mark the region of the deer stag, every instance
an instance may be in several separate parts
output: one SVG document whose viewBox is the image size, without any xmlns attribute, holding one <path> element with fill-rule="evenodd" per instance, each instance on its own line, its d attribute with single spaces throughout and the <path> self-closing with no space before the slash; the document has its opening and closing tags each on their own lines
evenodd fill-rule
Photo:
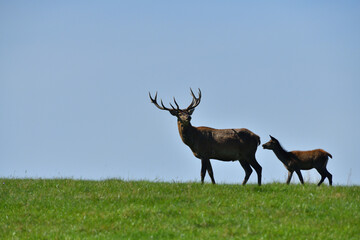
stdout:
<svg viewBox="0 0 360 240">
<path fill-rule="evenodd" d="M 289 184 L 293 173 L 295 171 L 299 178 L 301 183 L 304 184 L 303 178 L 300 170 L 308 170 L 314 168 L 319 172 L 321 176 L 321 180 L 318 184 L 319 187 L 327 176 L 330 185 L 332 185 L 332 176 L 326 168 L 328 160 L 328 157 L 332 158 L 331 154 L 321 149 L 319 149 L 308 151 L 294 151 L 288 152 L 284 150 L 277 139 L 271 136 L 270 135 L 271 140 L 268 142 L 262 145 L 264 149 L 274 150 L 273 151 L 277 157 L 284 165 L 288 171 L 288 177 L 286 183 Z"/>
<path fill-rule="evenodd" d="M 187 146 L 189 146 L 195 156 L 200 159 L 202 164 L 201 171 L 201 182 L 203 183 L 207 171 L 214 185 L 215 181 L 211 164 L 209 159 L 214 159 L 224 161 L 234 161 L 238 160 L 245 171 L 245 177 L 242 184 L 245 185 L 253 171 L 251 167 L 253 167 L 257 173 L 259 187 L 261 184 L 261 178 L 262 168 L 256 160 L 255 155 L 258 145 L 260 145 L 260 137 L 249 130 L 244 128 L 238 129 L 217 129 L 206 127 L 195 127 L 190 124 L 191 116 L 195 109 L 199 104 L 201 100 L 201 92 L 199 88 L 198 98 L 196 97 L 191 89 L 190 89 L 193 99 L 190 105 L 185 109 L 180 109 L 174 97 L 174 101 L 176 108 L 170 103 L 171 108 L 165 107 L 161 99 L 161 106 L 157 102 L 157 92 L 154 98 L 149 94 L 152 103 L 161 110 L 165 110 L 170 112 L 170 114 L 177 117 L 177 121 L 179 133 L 182 140 Z"/>
</svg>

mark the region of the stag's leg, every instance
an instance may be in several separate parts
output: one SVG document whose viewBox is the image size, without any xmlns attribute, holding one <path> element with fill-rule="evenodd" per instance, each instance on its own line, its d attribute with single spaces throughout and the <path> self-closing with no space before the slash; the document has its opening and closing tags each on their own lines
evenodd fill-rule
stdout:
<svg viewBox="0 0 360 240">
<path fill-rule="evenodd" d="M 295 171 L 297 174 L 301 183 L 304 184 L 304 181 L 300 170 L 295 170 Z"/>
<path fill-rule="evenodd" d="M 212 184 L 215 184 L 215 180 L 213 175 L 213 171 L 210 160 L 208 158 L 207 160 L 207 170 L 212 182 Z"/>
<path fill-rule="evenodd" d="M 243 160 L 239 160 L 239 161 L 241 165 L 245 171 L 245 175 L 244 179 L 242 183 L 242 185 L 245 185 L 247 182 L 253 170 L 251 169 L 250 165 L 247 161 Z"/>
<path fill-rule="evenodd" d="M 251 159 L 250 164 L 255 170 L 257 174 L 258 178 L 258 185 L 261 186 L 262 169 L 262 168 L 258 162 L 257 161 L 255 157 L 255 156 Z"/>
<path fill-rule="evenodd" d="M 206 174 L 207 166 L 206 161 L 207 160 L 203 159 L 201 161 L 202 164 L 201 169 L 201 181 L 202 185 L 204 183 L 204 179 Z"/>
<path fill-rule="evenodd" d="M 290 184 L 291 179 L 293 174 L 293 171 L 288 171 L 288 177 L 286 183 L 289 184 Z"/>
</svg>

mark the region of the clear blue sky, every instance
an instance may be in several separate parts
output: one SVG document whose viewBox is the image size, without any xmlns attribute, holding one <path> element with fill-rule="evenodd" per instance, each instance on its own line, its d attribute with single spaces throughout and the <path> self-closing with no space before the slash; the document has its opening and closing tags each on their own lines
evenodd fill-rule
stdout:
<svg viewBox="0 0 360 240">
<path fill-rule="evenodd" d="M 181 106 L 186 107 L 191 101 L 190 88 L 201 88 L 203 94 L 202 101 L 193 114 L 192 125 L 219 128 L 248 128 L 260 136 L 262 143 L 268 142 L 270 134 L 278 138 L 286 150 L 306 150 L 322 148 L 334 155 L 328 165 L 328 170 L 333 174 L 334 184 L 360 184 L 360 125 L 360 1 L 354 1 L 0 1 L 0 177 L 15 177 L 97 179 L 115 178 L 172 181 L 200 181 L 200 162 L 182 142 L 179 136 L 175 117 L 154 107 L 148 97 L 148 91 L 155 92 L 167 103 L 175 96 Z M 272 152 L 258 148 L 256 157 L 263 168 L 263 182 L 286 181 L 287 171 Z M 220 183 L 240 183 L 245 175 L 239 163 L 212 160 L 215 178 Z M 302 171 L 306 181 L 317 182 L 320 177 L 315 171 Z M 249 182 L 256 183 L 256 173 L 252 174 Z M 294 175 L 293 182 L 298 182 L 298 177 Z"/>
</svg>

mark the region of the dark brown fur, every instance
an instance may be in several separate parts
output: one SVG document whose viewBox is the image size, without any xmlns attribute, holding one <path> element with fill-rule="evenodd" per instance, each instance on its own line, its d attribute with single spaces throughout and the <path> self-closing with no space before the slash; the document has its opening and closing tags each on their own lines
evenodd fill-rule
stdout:
<svg viewBox="0 0 360 240">
<path fill-rule="evenodd" d="M 215 184 L 212 167 L 209 159 L 214 159 L 224 161 L 239 161 L 245 171 L 245 177 L 242 184 L 245 185 L 253 171 L 251 167 L 253 167 L 257 173 L 258 177 L 258 185 L 261 185 L 261 176 L 262 168 L 256 160 L 255 155 L 257 148 L 260 143 L 260 137 L 249 130 L 244 128 L 238 129 L 217 129 L 206 127 L 195 127 L 190 124 L 191 116 L 196 106 L 200 103 L 201 93 L 199 89 L 199 98 L 195 97 L 192 91 L 193 101 L 187 109 L 180 109 L 174 98 L 174 101 L 177 107 L 176 110 L 172 105 L 172 109 L 166 108 L 161 101 L 161 107 L 156 100 L 157 94 L 154 99 L 150 96 L 151 101 L 161 110 L 168 110 L 173 115 L 177 117 L 178 128 L 181 139 L 192 151 L 194 155 L 202 161 L 201 174 L 201 180 L 202 184 L 207 170 L 213 184 Z"/>
<path fill-rule="evenodd" d="M 304 184 L 303 178 L 300 170 L 308 170 L 314 168 L 319 172 L 322 178 L 318 184 L 319 187 L 327 176 L 330 185 L 332 185 L 332 176 L 326 168 L 328 160 L 328 157 L 332 158 L 331 154 L 321 149 L 317 149 L 309 151 L 294 151 L 288 152 L 284 150 L 277 139 L 271 136 L 270 135 L 271 140 L 263 145 L 263 148 L 266 149 L 273 150 L 275 154 L 288 170 L 288 176 L 286 184 L 289 184 L 293 173 L 295 171 L 299 178 L 301 183 Z"/>
</svg>

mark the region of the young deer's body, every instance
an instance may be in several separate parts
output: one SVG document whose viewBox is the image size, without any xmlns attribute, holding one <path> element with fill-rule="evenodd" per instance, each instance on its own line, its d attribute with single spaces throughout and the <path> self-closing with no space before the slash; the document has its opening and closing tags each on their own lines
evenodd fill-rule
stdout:
<svg viewBox="0 0 360 240">
<path fill-rule="evenodd" d="M 289 184 L 293 173 L 295 171 L 299 178 L 301 183 L 304 184 L 303 178 L 300 170 L 308 170 L 314 168 L 319 172 L 322 178 L 318 184 L 319 187 L 325 179 L 327 177 L 329 181 L 329 185 L 332 185 L 332 176 L 326 168 L 328 160 L 328 157 L 332 158 L 331 154 L 321 149 L 317 149 L 309 151 L 294 151 L 288 152 L 282 148 L 278 140 L 271 136 L 270 135 L 271 140 L 263 145 L 263 148 L 266 149 L 273 150 L 278 159 L 282 162 L 287 169 L 288 173 L 287 184 Z"/>
<path fill-rule="evenodd" d="M 173 115 L 177 117 L 178 128 L 181 139 L 188 146 L 189 146 L 195 156 L 200 159 L 202 163 L 201 172 L 201 182 L 203 183 L 207 171 L 213 184 L 215 184 L 212 167 L 209 159 L 214 159 L 224 161 L 239 161 L 245 171 L 245 177 L 242 184 L 245 185 L 253 171 L 251 167 L 253 167 L 257 173 L 258 177 L 258 185 L 261 185 L 261 174 L 262 168 L 256 160 L 255 155 L 257 148 L 260 143 L 260 138 L 249 130 L 244 128 L 240 129 L 217 129 L 206 127 L 195 127 L 191 125 L 191 115 L 200 102 L 201 96 L 201 92 L 199 88 L 199 96 L 197 99 L 191 90 L 193 101 L 187 109 L 180 109 L 174 97 L 174 101 L 177 107 L 176 109 L 170 104 L 172 109 L 166 108 L 161 100 L 161 107 L 157 102 L 157 93 L 154 99 L 149 95 L 152 103 L 161 110 L 167 110 Z"/>
</svg>

